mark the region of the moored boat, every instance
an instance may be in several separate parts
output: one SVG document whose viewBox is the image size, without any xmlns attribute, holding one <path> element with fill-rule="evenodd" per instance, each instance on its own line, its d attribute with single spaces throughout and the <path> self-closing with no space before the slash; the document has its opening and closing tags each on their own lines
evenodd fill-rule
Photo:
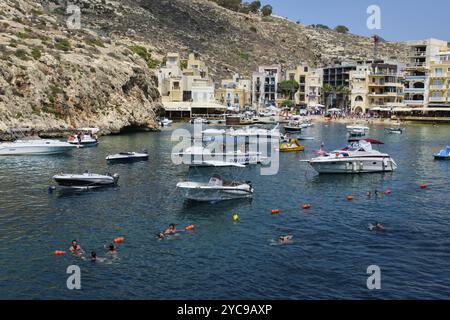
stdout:
<svg viewBox="0 0 450 320">
<path fill-rule="evenodd" d="M 106 156 L 106 160 L 110 162 L 127 162 L 144 161 L 149 159 L 149 155 L 148 151 L 144 150 L 141 152 L 124 152 Z"/>
<path fill-rule="evenodd" d="M 98 141 L 97 133 L 99 132 L 99 129 L 95 128 L 82 128 L 77 130 L 77 134 L 70 135 L 67 142 L 71 144 L 80 146 L 85 147 L 92 147 L 97 146 L 99 142 Z"/>
<path fill-rule="evenodd" d="M 304 151 L 305 149 L 305 147 L 301 145 L 299 141 L 296 139 L 290 139 L 292 140 L 288 143 L 282 143 L 280 146 L 280 152 L 295 152 Z"/>
<path fill-rule="evenodd" d="M 442 150 L 438 153 L 433 155 L 436 161 L 437 160 L 450 160 L 450 146 L 446 146 L 446 148 Z"/>
<path fill-rule="evenodd" d="M 347 147 L 345 148 L 328 153 L 324 153 L 318 157 L 312 159 L 307 162 L 320 174 L 331 173 L 348 173 L 352 174 L 359 173 L 390 172 L 394 171 L 398 168 L 396 163 L 389 154 L 382 153 L 372 148 L 372 144 L 383 144 L 382 142 L 372 139 L 352 139 Z"/>
<path fill-rule="evenodd" d="M 185 198 L 189 200 L 212 202 L 252 197 L 254 190 L 250 182 L 229 181 L 223 180 L 219 175 L 214 175 L 207 183 L 199 182 L 195 182 L 191 181 L 181 182 L 177 184 L 177 188 L 182 191 Z"/>
<path fill-rule="evenodd" d="M 67 153 L 71 151 L 77 147 L 68 143 L 56 140 L 50 140 L 36 139 L 34 140 L 17 140 L 13 142 L 4 142 L 0 143 L 0 156 L 30 155 L 43 155 L 62 154 Z"/>
<path fill-rule="evenodd" d="M 66 174 L 62 173 L 53 177 L 53 178 L 59 186 L 73 188 L 96 188 L 100 187 L 113 186 L 117 185 L 119 178 L 119 174 L 112 174 L 100 175 L 87 172 L 82 174 Z"/>
</svg>

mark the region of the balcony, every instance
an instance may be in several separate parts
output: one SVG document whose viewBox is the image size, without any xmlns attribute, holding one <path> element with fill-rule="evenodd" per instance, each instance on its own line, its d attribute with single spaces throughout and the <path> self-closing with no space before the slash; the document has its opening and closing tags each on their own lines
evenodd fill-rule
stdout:
<svg viewBox="0 0 450 320">
<path fill-rule="evenodd" d="M 404 91 L 404 93 L 419 93 L 423 94 L 425 93 L 425 89 L 423 88 L 405 88 Z"/>
<path fill-rule="evenodd" d="M 407 81 L 421 81 L 425 82 L 426 80 L 426 76 L 406 76 L 405 79 Z"/>
<path fill-rule="evenodd" d="M 443 85 L 430 85 L 430 90 L 445 90 L 446 88 L 446 86 L 442 84 Z"/>
<path fill-rule="evenodd" d="M 413 106 L 423 106 L 424 104 L 424 100 L 404 100 L 404 102 L 406 105 Z"/>
<path fill-rule="evenodd" d="M 446 98 L 444 97 L 430 97 L 429 100 L 431 102 L 445 102 L 446 100 Z"/>
<path fill-rule="evenodd" d="M 429 76 L 432 78 L 445 78 L 447 77 L 446 73 L 442 72 L 443 73 L 433 73 Z"/>
</svg>

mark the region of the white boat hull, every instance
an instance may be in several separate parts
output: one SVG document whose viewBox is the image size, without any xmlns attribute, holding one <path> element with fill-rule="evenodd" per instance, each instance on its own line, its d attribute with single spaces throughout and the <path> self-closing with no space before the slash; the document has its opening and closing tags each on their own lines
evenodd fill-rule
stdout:
<svg viewBox="0 0 450 320">
<path fill-rule="evenodd" d="M 71 151 L 77 147 L 75 146 L 64 143 L 57 143 L 50 141 L 38 141 L 40 142 L 20 143 L 0 143 L 0 156 L 6 156 L 29 155 L 45 155 L 62 154 L 67 153 Z"/>
<path fill-rule="evenodd" d="M 377 157 L 372 158 L 350 159 L 311 160 L 309 163 L 318 173 L 323 174 L 341 174 L 339 173 L 352 174 L 367 173 L 392 172 L 397 169 L 397 165 L 393 159 L 388 157 L 383 158 Z"/>
<path fill-rule="evenodd" d="M 206 185 L 202 186 L 200 184 L 192 182 L 186 182 L 177 184 L 177 188 L 181 190 L 185 198 L 189 200 L 205 202 L 223 201 L 236 199 L 249 198 L 253 197 L 253 189 L 248 185 L 244 185 L 237 187 L 233 187 L 219 186 L 215 187 L 207 186 Z"/>
</svg>

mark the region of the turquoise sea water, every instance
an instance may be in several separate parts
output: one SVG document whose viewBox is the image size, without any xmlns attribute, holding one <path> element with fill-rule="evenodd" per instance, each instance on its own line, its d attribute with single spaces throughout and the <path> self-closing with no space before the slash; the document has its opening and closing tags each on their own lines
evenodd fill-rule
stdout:
<svg viewBox="0 0 450 320">
<path fill-rule="evenodd" d="M 345 126 L 337 124 L 326 126 L 320 124 L 304 132 L 309 136 L 316 136 L 316 141 L 305 141 L 307 152 L 280 155 L 280 172 L 274 176 L 260 176 L 258 167 L 248 168 L 238 172 L 241 179 L 252 181 L 255 191 L 253 200 L 234 201 L 215 204 L 186 203 L 174 187 L 189 174 L 187 167 L 173 165 L 170 159 L 172 144 L 170 140 L 171 130 L 155 133 L 136 133 L 118 136 L 102 137 L 100 147 L 75 151 L 71 156 L 43 157 L 0 157 L 0 298 L 5 299 L 354 299 L 377 299 L 450 298 L 450 221 L 450 162 L 435 162 L 431 155 L 450 142 L 450 127 L 409 125 L 404 135 L 387 135 L 381 126 L 372 126 L 370 135 L 387 143 L 380 150 L 390 153 L 399 165 L 398 171 L 392 174 L 346 175 L 319 176 L 300 160 L 310 158 L 323 140 L 328 150 L 342 147 L 346 143 Z M 52 175 L 61 172 L 82 172 L 88 169 L 95 173 L 116 172 L 121 175 L 119 187 L 86 192 L 48 191 Z M 119 235 L 127 238 L 120 248 L 116 259 L 93 263 L 68 256 L 54 257 L 53 250 L 67 250 L 72 239 L 77 239 L 86 251 L 96 250 L 99 256 L 104 257 L 103 246 Z M 108 165 L 104 159 L 107 154 L 145 148 L 151 152 L 150 161 L 131 164 Z M 169 223 L 175 223 L 181 228 L 195 223 L 197 229 L 162 241 L 156 240 L 156 234 L 166 228 Z M 81 267 L 81 291 L 71 291 L 66 288 L 66 268 L 73 263 Z M 368 265 L 379 265 L 382 273 L 381 290 L 369 291 L 366 286 Z M 273 239 L 286 234 L 294 234 L 294 244 L 286 246 L 272 246 Z M 369 199 L 365 197 L 367 191 L 392 189 L 392 195 Z M 367 225 L 380 220 L 388 229 L 384 232 L 370 232 Z M 313 205 L 310 210 L 300 210 L 304 202 Z M 271 216 L 271 209 L 281 209 L 280 215 Z M 232 217 L 236 211 L 241 221 L 234 223 Z M 429 189 L 418 188 L 421 183 L 429 183 Z M 348 195 L 354 195 L 353 203 L 346 200 Z M 182 127 L 190 125 L 175 125 L 172 129 Z"/>
</svg>

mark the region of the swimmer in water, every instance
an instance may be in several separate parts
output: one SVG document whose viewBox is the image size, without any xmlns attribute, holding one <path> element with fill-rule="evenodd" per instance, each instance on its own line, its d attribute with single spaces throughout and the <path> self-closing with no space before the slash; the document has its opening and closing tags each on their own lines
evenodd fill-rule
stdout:
<svg viewBox="0 0 450 320">
<path fill-rule="evenodd" d="M 108 249 L 107 254 L 111 255 L 115 255 L 117 253 L 116 248 L 112 242 L 108 247 Z"/>
<path fill-rule="evenodd" d="M 377 190 L 375 190 L 376 197 L 379 198 L 381 197 L 381 192 L 380 192 Z"/>
<path fill-rule="evenodd" d="M 83 254 L 84 252 L 84 251 L 81 246 L 80 246 L 76 240 L 73 240 L 71 245 L 70 249 L 69 249 L 71 253 L 75 255 L 79 254 Z"/>
<path fill-rule="evenodd" d="M 168 229 L 164 232 L 164 235 L 174 235 L 176 232 L 176 228 L 175 224 L 170 224 Z"/>
<path fill-rule="evenodd" d="M 287 235 L 289 236 L 280 236 L 278 239 L 278 243 L 281 244 L 291 244 L 292 242 L 293 236 Z"/>
<path fill-rule="evenodd" d="M 385 228 L 383 224 L 378 222 L 374 222 L 376 223 L 370 225 L 369 228 L 370 230 L 383 231 L 385 230 Z"/>
<path fill-rule="evenodd" d="M 92 251 L 91 254 L 91 260 L 92 262 L 96 262 L 97 260 L 97 255 L 95 251 Z"/>
<path fill-rule="evenodd" d="M 158 239 L 162 240 L 163 239 L 165 238 L 164 232 L 163 234 L 162 232 L 157 235 Z"/>
<path fill-rule="evenodd" d="M 367 198 L 370 199 L 372 195 L 373 194 L 369 191 L 368 193 L 367 191 Z"/>
</svg>

